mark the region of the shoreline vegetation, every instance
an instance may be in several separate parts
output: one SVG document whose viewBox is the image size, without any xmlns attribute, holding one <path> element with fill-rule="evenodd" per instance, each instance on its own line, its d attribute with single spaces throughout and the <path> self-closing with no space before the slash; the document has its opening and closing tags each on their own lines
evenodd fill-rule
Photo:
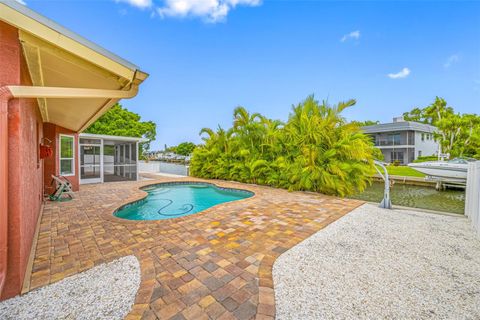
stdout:
<svg viewBox="0 0 480 320">
<path fill-rule="evenodd" d="M 348 123 L 341 115 L 344 110 L 356 104 L 354 99 L 331 106 L 326 102 L 319 103 L 312 95 L 297 105 L 293 106 L 287 122 L 270 119 L 258 113 L 250 114 L 244 107 L 238 107 L 234 110 L 233 127 L 226 130 L 220 127 L 216 130 L 205 128 L 199 133 L 203 136 L 204 144 L 199 146 L 194 150 L 190 165 L 190 175 L 202 178 L 233 180 L 246 183 L 252 183 L 299 191 L 312 191 L 332 195 L 345 196 L 361 192 L 370 184 L 375 171 L 373 160 L 382 156 L 374 146 L 370 138 L 361 131 L 361 127 L 356 123 Z"/>
<path fill-rule="evenodd" d="M 426 176 L 426 175 L 407 166 L 396 166 L 390 165 L 386 167 L 389 175 L 407 177 L 418 177 L 422 178 Z"/>
</svg>

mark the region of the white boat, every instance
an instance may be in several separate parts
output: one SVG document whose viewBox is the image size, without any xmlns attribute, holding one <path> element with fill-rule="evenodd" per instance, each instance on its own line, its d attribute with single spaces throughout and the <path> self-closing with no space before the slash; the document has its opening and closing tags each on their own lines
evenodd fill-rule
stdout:
<svg viewBox="0 0 480 320">
<path fill-rule="evenodd" d="M 417 163 L 412 163 L 408 164 L 408 166 L 420 172 L 432 177 L 436 177 L 446 179 L 465 181 L 467 178 L 468 163 L 471 161 L 475 161 L 475 159 L 463 158 L 457 158 L 447 161 L 436 161 Z"/>
</svg>

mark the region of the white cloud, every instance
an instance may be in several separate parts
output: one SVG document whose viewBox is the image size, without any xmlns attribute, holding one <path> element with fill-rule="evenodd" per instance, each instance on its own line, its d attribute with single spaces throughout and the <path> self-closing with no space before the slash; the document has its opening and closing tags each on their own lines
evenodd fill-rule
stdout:
<svg viewBox="0 0 480 320">
<path fill-rule="evenodd" d="M 360 31 L 358 30 L 354 31 L 353 31 L 345 35 L 341 38 L 341 42 L 344 42 L 350 39 L 353 39 L 358 40 L 360 37 Z"/>
<path fill-rule="evenodd" d="M 157 9 L 157 13 L 162 17 L 168 16 L 173 17 L 183 17 L 192 16 L 201 17 L 210 22 L 217 22 L 225 19 L 231 9 L 234 9 L 237 5 L 256 6 L 260 4 L 262 0 L 164 0 L 164 5 L 158 8 Z"/>
<path fill-rule="evenodd" d="M 17 2 L 23 5 L 27 5 L 25 1 L 21 0 L 14 0 Z"/>
<path fill-rule="evenodd" d="M 454 54 L 450 56 L 444 64 L 444 68 L 448 68 L 454 64 L 458 63 L 460 61 L 460 57 L 459 54 Z"/>
<path fill-rule="evenodd" d="M 388 77 L 392 79 L 406 78 L 411 72 L 411 70 L 409 68 L 405 67 L 400 72 L 396 73 L 392 73 L 388 74 Z"/>
<path fill-rule="evenodd" d="M 143 9 L 151 7 L 153 4 L 152 0 L 116 0 L 116 2 L 122 2 L 127 3 L 135 7 Z"/>
</svg>

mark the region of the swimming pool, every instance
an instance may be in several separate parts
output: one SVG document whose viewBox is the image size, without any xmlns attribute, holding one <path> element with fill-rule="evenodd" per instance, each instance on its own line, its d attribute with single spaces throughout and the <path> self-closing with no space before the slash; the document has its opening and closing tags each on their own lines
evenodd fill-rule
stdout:
<svg viewBox="0 0 480 320">
<path fill-rule="evenodd" d="M 118 209 L 114 214 L 117 217 L 130 220 L 161 220 L 175 218 L 190 215 L 199 212 L 216 205 L 222 203 L 234 201 L 251 197 L 255 193 L 244 190 L 218 187 L 212 184 L 204 183 L 189 182 L 187 183 L 164 183 L 146 187 L 142 189 L 148 193 L 147 197 L 141 200 L 126 205 Z"/>
</svg>

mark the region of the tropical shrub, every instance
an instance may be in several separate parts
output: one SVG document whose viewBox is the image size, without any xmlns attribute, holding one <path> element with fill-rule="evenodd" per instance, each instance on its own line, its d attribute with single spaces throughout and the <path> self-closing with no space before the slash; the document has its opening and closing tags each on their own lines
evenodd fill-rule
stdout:
<svg viewBox="0 0 480 320">
<path fill-rule="evenodd" d="M 438 156 L 434 155 L 430 156 L 420 156 L 412 162 L 417 163 L 418 163 L 430 161 L 438 161 Z"/>
<path fill-rule="evenodd" d="M 155 140 L 156 136 L 156 124 L 151 121 L 141 121 L 141 116 L 124 108 L 118 103 L 117 103 L 84 131 L 87 133 L 132 137 L 143 137 L 148 139 L 148 141 L 140 144 L 140 149 L 139 156 L 141 159 L 145 159 L 144 154 L 149 151 L 150 146 L 150 142 Z"/>
<path fill-rule="evenodd" d="M 192 153 L 196 146 L 194 143 L 190 142 L 182 142 L 177 146 L 171 147 L 166 149 L 166 151 L 170 151 L 180 155 L 187 156 L 188 156 Z"/>
<path fill-rule="evenodd" d="M 293 107 L 287 122 L 269 119 L 257 113 L 251 115 L 244 107 L 237 107 L 234 111 L 233 127 L 227 130 L 220 127 L 216 130 L 205 128 L 200 131 L 205 142 L 194 150 L 189 170 L 193 176 L 204 178 L 232 180 L 271 186 L 293 190 L 306 190 L 343 196 L 363 191 L 369 183 L 374 170 L 373 159 L 378 153 L 369 137 L 362 133 L 358 124 L 348 123 L 341 115 L 343 110 L 355 104 L 354 99 L 331 106 L 325 102 L 320 103 L 310 95 L 306 100 Z"/>
</svg>

